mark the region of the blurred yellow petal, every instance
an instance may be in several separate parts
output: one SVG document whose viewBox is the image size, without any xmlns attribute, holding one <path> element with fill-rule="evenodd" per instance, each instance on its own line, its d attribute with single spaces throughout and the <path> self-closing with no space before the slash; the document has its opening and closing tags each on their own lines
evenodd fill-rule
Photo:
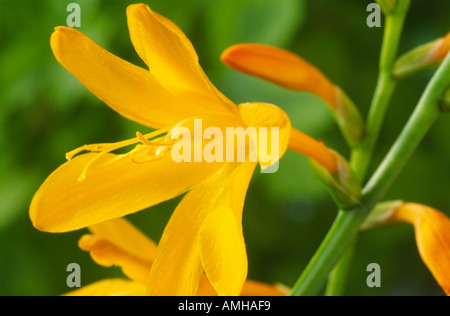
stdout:
<svg viewBox="0 0 450 316">
<path fill-rule="evenodd" d="M 126 155 L 102 154 L 87 154 L 81 155 L 66 163 L 53 172 L 40 188 L 33 199 L 30 208 L 30 217 L 35 227 L 41 230 L 51 232 L 63 232 L 75 230 L 139 211 L 180 195 L 210 176 L 223 167 L 223 163 L 175 163 L 170 154 L 165 154 L 162 158 L 148 162 L 139 163 L 133 160 L 133 153 L 146 156 L 147 149 L 143 146 L 138 146 L 135 150 Z M 85 171 L 87 175 L 83 181 L 77 180 Z M 91 164 L 94 158 L 97 159 L 86 172 L 86 165 Z"/>
<path fill-rule="evenodd" d="M 111 243 L 133 255 L 149 261 L 153 261 L 157 250 L 157 245 L 125 218 L 119 218 L 100 223 L 89 227 L 89 231 L 94 235 Z"/>
<path fill-rule="evenodd" d="M 427 206 L 411 203 L 405 203 L 396 208 L 390 219 L 392 221 L 397 221 L 408 222 L 414 225 L 418 249 L 422 259 L 428 268 L 448 296 L 450 293 L 450 220 L 447 216 L 440 212 Z"/>
<path fill-rule="evenodd" d="M 276 163 L 283 156 L 287 149 L 289 141 L 291 129 L 291 124 L 288 116 L 282 109 L 274 105 L 265 103 L 245 103 L 239 105 L 240 114 L 244 122 L 249 126 L 256 128 L 258 139 L 254 140 L 257 144 L 258 160 L 262 166 L 270 166 Z M 278 130 L 276 135 L 274 135 L 279 137 L 273 137 L 272 128 L 277 128 Z M 263 136 L 264 127 L 266 131 Z M 266 142 L 262 141 L 265 137 Z"/>
<path fill-rule="evenodd" d="M 260 44 L 239 44 L 230 47 L 224 51 L 221 58 L 223 62 L 232 68 L 247 74 L 255 76 L 289 89 L 300 91 L 307 91 L 316 94 L 324 100 L 334 109 L 337 105 L 337 94 L 336 87 L 316 68 L 300 57 L 288 51 L 268 45 Z"/>
<path fill-rule="evenodd" d="M 157 247 L 155 243 L 148 238 L 128 221 L 123 218 L 119 218 L 105 222 L 89 227 L 92 235 L 84 235 L 79 242 L 79 246 L 82 250 L 89 251 L 94 261 L 98 264 L 106 267 L 117 266 L 121 267 L 123 272 L 131 279 L 139 282 L 143 284 L 147 283 L 151 265 L 154 259 Z"/>
<path fill-rule="evenodd" d="M 242 209 L 247 189 L 256 164 L 252 163 L 230 164 L 207 180 L 201 183 L 188 193 L 179 204 L 166 227 L 158 247 L 158 252 L 151 271 L 149 285 L 149 295 L 185 295 L 192 296 L 196 293 L 203 271 L 198 234 L 209 214 L 215 210 L 228 208 L 233 210 L 239 231 L 242 231 Z M 229 271 L 222 278 L 234 278 Z"/>
<path fill-rule="evenodd" d="M 142 284 L 135 282 L 126 280 L 118 279 L 107 279 L 94 283 L 68 293 L 64 296 L 145 296 L 146 287 Z"/>
<path fill-rule="evenodd" d="M 57 27 L 51 38 L 51 47 L 58 62 L 71 73 L 90 91 L 113 109 L 123 116 L 144 125 L 154 128 L 161 128 L 173 125 L 193 115 L 205 113 L 207 108 L 197 101 L 193 103 L 188 99 L 175 96 L 167 91 L 149 71 L 134 65 L 110 53 L 96 44 L 89 38 L 75 29 L 64 27 Z"/>
<path fill-rule="evenodd" d="M 307 135 L 293 128 L 292 127 L 291 131 L 288 148 L 295 151 L 300 153 L 312 159 L 326 169 L 331 174 L 337 173 L 338 169 L 338 156 L 332 150 L 327 147 L 320 141 L 318 141 Z"/>
<path fill-rule="evenodd" d="M 227 112 L 238 113 L 236 105 L 220 93 L 209 80 L 198 63 L 198 57 L 192 44 L 183 32 L 171 21 L 153 11 L 145 4 L 134 4 L 127 8 L 128 23 L 131 39 L 136 50 L 139 55 L 149 67 L 150 71 L 165 88 L 174 94 L 190 100 L 205 112 Z M 196 114 L 202 114 L 199 110 Z"/>
<path fill-rule="evenodd" d="M 246 279 L 248 267 L 244 239 L 237 220 L 229 206 L 224 208 L 219 207 L 207 217 L 203 223 L 199 233 L 200 251 L 201 260 L 206 274 L 212 285 L 219 295 L 230 295 L 237 296 L 241 292 L 242 286 Z"/>
<path fill-rule="evenodd" d="M 152 261 L 134 255 L 108 241 L 93 235 L 84 235 L 79 242 L 79 246 L 82 250 L 90 252 L 92 259 L 98 264 L 105 267 L 117 266 L 122 268 L 123 273 L 131 279 L 145 285 L 151 268 Z"/>
</svg>

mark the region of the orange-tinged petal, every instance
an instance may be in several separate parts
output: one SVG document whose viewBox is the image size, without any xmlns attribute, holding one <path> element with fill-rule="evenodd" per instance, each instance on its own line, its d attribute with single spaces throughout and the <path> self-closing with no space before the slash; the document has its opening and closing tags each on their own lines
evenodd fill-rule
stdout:
<svg viewBox="0 0 450 316">
<path fill-rule="evenodd" d="M 338 171 L 338 156 L 321 142 L 316 140 L 309 136 L 293 128 L 292 127 L 288 148 L 295 151 L 300 153 L 312 159 L 328 170 L 329 173 L 334 174 Z"/>
<path fill-rule="evenodd" d="M 283 156 L 287 149 L 291 131 L 291 123 L 286 113 L 280 108 L 274 105 L 265 103 L 247 103 L 239 105 L 240 114 L 243 120 L 248 126 L 256 128 L 258 139 L 253 140 L 257 143 L 258 160 L 263 167 L 273 165 Z M 272 132 L 273 128 L 277 129 L 276 133 Z"/>
<path fill-rule="evenodd" d="M 247 275 L 248 266 L 244 240 L 240 226 L 229 205 L 222 207 L 218 207 L 205 219 L 199 232 L 200 254 L 203 267 L 208 278 L 212 285 L 219 295 L 239 295 Z"/>
<path fill-rule="evenodd" d="M 239 231 L 242 231 L 242 209 L 249 182 L 257 163 L 244 163 L 240 164 L 234 163 L 229 165 L 209 179 L 201 183 L 185 196 L 176 209 L 165 229 L 158 247 L 158 252 L 151 271 L 149 283 L 149 295 L 195 295 L 203 272 L 202 262 L 200 252 L 199 233 L 208 215 L 219 209 L 231 209 L 234 213 Z M 230 270 L 220 277 L 235 279 L 229 275 Z M 226 293 L 230 295 L 236 295 L 240 293 Z M 222 288 L 216 291 L 223 293 Z"/>
<path fill-rule="evenodd" d="M 427 206 L 411 203 L 405 203 L 397 208 L 390 219 L 392 221 L 397 221 L 408 222 L 414 225 L 418 249 L 422 259 L 435 278 L 447 295 L 450 295 L 450 220 L 447 216 L 440 212 Z"/>
<path fill-rule="evenodd" d="M 289 89 L 301 91 L 307 91 L 316 94 L 324 100 L 334 109 L 337 104 L 337 94 L 336 87 L 316 68 L 300 57 L 288 51 L 268 45 L 260 44 L 239 44 L 230 47 L 224 51 L 221 58 L 223 62 L 232 68 L 247 74 L 255 76 Z"/>
<path fill-rule="evenodd" d="M 201 96 L 189 99 L 169 93 L 148 70 L 138 67 L 110 53 L 99 46 L 86 36 L 75 29 L 64 27 L 57 27 L 51 38 L 51 46 L 55 56 L 61 65 L 71 73 L 90 91 L 113 109 L 123 116 L 144 125 L 154 128 L 162 128 L 173 125 L 194 115 L 204 115 L 208 113 L 208 108 L 205 103 L 209 104 L 212 102 Z M 209 113 L 216 113 L 213 108 Z"/>
<path fill-rule="evenodd" d="M 69 293 L 65 294 L 65 296 L 145 296 L 146 287 L 142 284 L 137 282 L 119 279 L 107 279 L 91 284 Z"/>
<path fill-rule="evenodd" d="M 144 161 L 146 154 L 146 147 L 138 145 L 135 150 L 125 155 L 103 154 L 87 154 L 81 155 L 66 163 L 53 172 L 40 188 L 34 197 L 30 207 L 30 217 L 36 228 L 50 232 L 63 232 L 75 230 L 139 211 L 180 195 L 210 176 L 223 167 L 224 163 L 198 163 L 174 162 L 170 154 L 165 154 L 162 158 L 148 162 L 137 162 L 133 154 L 141 154 Z M 85 171 L 87 177 L 82 181 L 77 180 Z M 85 167 L 92 164 L 86 172 Z"/>
<path fill-rule="evenodd" d="M 145 4 L 134 4 L 127 8 L 128 23 L 131 39 L 136 50 L 139 55 L 149 67 L 150 71 L 165 88 L 174 94 L 190 100 L 194 103 L 200 103 L 204 107 L 205 111 L 230 112 L 237 114 L 237 106 L 217 90 L 204 73 L 198 62 L 198 57 L 192 44 L 183 32 L 171 21 L 153 11 Z"/>
</svg>

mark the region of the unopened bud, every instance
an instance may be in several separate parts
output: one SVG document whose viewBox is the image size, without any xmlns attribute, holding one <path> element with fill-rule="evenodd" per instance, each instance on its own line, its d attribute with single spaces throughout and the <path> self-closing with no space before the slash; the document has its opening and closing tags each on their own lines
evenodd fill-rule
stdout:
<svg viewBox="0 0 450 316">
<path fill-rule="evenodd" d="M 342 209 L 348 209 L 360 203 L 360 201 L 362 194 L 361 184 L 345 159 L 336 153 L 338 164 L 337 172 L 331 173 L 321 165 L 314 160 L 310 160 L 310 164 L 315 175 L 318 179 L 330 192 L 333 198 Z"/>
<path fill-rule="evenodd" d="M 400 79 L 411 76 L 419 72 L 436 69 L 444 59 L 450 50 L 450 32 L 444 37 L 429 43 L 420 46 L 410 51 L 399 58 L 395 64 L 394 67 L 393 73 L 396 78 Z"/>
</svg>

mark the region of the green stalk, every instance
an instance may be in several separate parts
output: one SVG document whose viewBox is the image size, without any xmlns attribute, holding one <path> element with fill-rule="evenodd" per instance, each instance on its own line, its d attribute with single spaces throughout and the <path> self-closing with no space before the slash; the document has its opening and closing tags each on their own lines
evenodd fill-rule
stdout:
<svg viewBox="0 0 450 316">
<path fill-rule="evenodd" d="M 396 9 L 386 16 L 386 22 L 380 58 L 380 70 L 377 85 L 371 105 L 368 117 L 366 131 L 366 136 L 363 142 L 352 151 L 351 164 L 354 171 L 363 181 L 367 172 L 368 167 L 376 145 L 385 115 L 388 106 L 396 85 L 396 81 L 393 76 L 392 72 L 398 53 L 398 48 L 404 24 L 411 0 L 400 0 Z"/>
<path fill-rule="evenodd" d="M 368 117 L 366 129 L 366 135 L 363 141 L 356 147 L 352 149 L 350 164 L 357 177 L 363 183 L 376 146 L 387 109 L 396 86 L 396 81 L 392 73 L 396 58 L 398 54 L 398 48 L 404 24 L 411 0 L 401 0 L 398 4 L 395 10 L 389 10 L 386 17 L 386 21 L 380 58 L 378 82 L 372 100 Z M 326 292 L 327 296 L 338 296 L 343 294 L 348 273 L 355 249 L 351 246 L 347 253 L 338 264 L 330 276 Z"/>
<path fill-rule="evenodd" d="M 292 295 L 316 295 L 326 281 L 327 277 L 346 250 L 355 239 L 363 222 L 377 203 L 381 200 L 421 142 L 439 116 L 440 112 L 440 100 L 445 91 L 450 87 L 450 55 L 449 53 L 427 86 L 414 112 L 402 132 L 381 164 L 364 189 L 361 204 L 350 210 L 340 212 L 335 222 L 316 253 L 292 289 Z"/>
<path fill-rule="evenodd" d="M 356 247 L 356 239 L 352 244 L 352 245 L 348 247 L 344 254 L 329 276 L 328 279 L 327 287 L 325 292 L 325 296 L 340 296 L 344 293 L 350 270 L 353 259 L 354 254 Z"/>
</svg>

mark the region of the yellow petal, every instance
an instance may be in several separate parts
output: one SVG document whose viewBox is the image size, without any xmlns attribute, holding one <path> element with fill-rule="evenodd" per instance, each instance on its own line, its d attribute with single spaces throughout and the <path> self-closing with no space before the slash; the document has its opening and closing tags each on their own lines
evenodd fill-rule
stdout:
<svg viewBox="0 0 450 316">
<path fill-rule="evenodd" d="M 142 284 L 135 282 L 126 280 L 118 279 L 107 279 L 94 283 L 71 292 L 66 294 L 65 296 L 145 296 L 146 287 Z"/>
<path fill-rule="evenodd" d="M 296 129 L 292 128 L 291 131 L 288 148 L 295 151 L 300 153 L 312 159 L 318 163 L 323 167 L 328 170 L 329 174 L 336 174 L 338 170 L 338 156 L 331 150 L 327 147 L 320 141 L 318 141 Z"/>
<path fill-rule="evenodd" d="M 258 44 L 239 44 L 230 47 L 224 51 L 221 58 L 223 62 L 232 68 L 247 74 L 255 76 L 289 89 L 300 91 L 307 91 L 316 94 L 324 100 L 334 109 L 337 104 L 337 94 L 335 86 L 316 68 L 300 57 L 288 51 L 268 45 Z"/>
<path fill-rule="evenodd" d="M 105 267 L 117 266 L 122 268 L 123 273 L 131 279 L 145 285 L 148 278 L 152 262 L 148 260 L 133 255 L 124 250 L 112 243 L 93 235 L 84 235 L 79 242 L 79 246 L 82 250 L 90 252 L 92 259 L 98 264 Z"/>
<path fill-rule="evenodd" d="M 450 295 L 450 219 L 442 213 L 429 207 L 412 203 L 405 203 L 395 210 L 391 218 L 392 221 L 399 221 L 408 222 L 414 225 L 417 245 L 422 259 L 435 278 L 447 295 Z"/>
<path fill-rule="evenodd" d="M 63 165 L 50 175 L 37 192 L 32 201 L 30 208 L 30 217 L 36 228 L 50 232 L 63 232 L 75 230 L 139 211 L 180 195 L 210 176 L 223 167 L 223 163 L 200 163 L 174 162 L 170 154 L 166 154 L 160 159 L 145 163 L 138 163 L 133 161 L 132 157 L 133 151 L 126 155 L 102 154 L 87 154 L 81 155 Z M 80 182 L 78 178 L 85 172 L 86 165 L 90 164 L 94 158 L 98 159 L 87 170 L 85 180 Z M 137 146 L 138 152 L 145 155 L 146 150 L 145 146 Z"/>
<path fill-rule="evenodd" d="M 198 288 L 197 289 L 195 296 L 217 296 L 217 292 L 215 290 L 212 286 L 210 282 L 205 274 L 203 274 L 200 279 Z"/>
<path fill-rule="evenodd" d="M 117 266 L 121 267 L 123 273 L 133 280 L 146 285 L 150 270 L 157 248 L 156 244 L 148 238 L 128 221 L 122 217 L 89 227 L 89 229 L 93 235 L 84 235 L 79 242 L 79 247 L 85 251 L 89 251 L 94 261 L 98 264 L 106 267 Z"/>
<path fill-rule="evenodd" d="M 128 6 L 127 13 L 131 40 L 138 54 L 149 67 L 150 71 L 165 88 L 175 94 L 189 100 L 194 104 L 203 106 L 204 111 L 227 112 L 237 113 L 236 105 L 220 93 L 208 79 L 199 64 L 198 57 L 192 44 L 183 32 L 172 22 L 166 18 L 154 12 L 146 4 L 136 4 Z"/>
<path fill-rule="evenodd" d="M 200 252 L 199 233 L 206 218 L 214 211 L 220 209 L 232 209 L 235 216 L 238 228 L 242 233 L 242 226 L 241 222 L 243 205 L 247 188 L 255 167 L 257 163 L 244 163 L 240 164 L 229 164 L 222 170 L 209 179 L 200 184 L 187 194 L 179 204 L 166 227 L 158 247 L 158 252 L 151 271 L 149 285 L 149 295 L 195 295 L 200 279 L 203 274 L 203 267 Z M 232 269 L 220 277 L 234 280 L 240 277 L 229 276 Z M 216 291 L 223 293 L 221 288 Z"/>
<path fill-rule="evenodd" d="M 215 211 L 208 215 L 203 223 L 199 233 L 200 251 L 201 260 L 206 274 L 212 285 L 219 295 L 239 295 L 246 278 L 248 267 L 244 239 L 237 220 L 229 206 L 227 207 L 217 207 Z"/>
<path fill-rule="evenodd" d="M 153 261 L 157 250 L 157 245 L 125 218 L 119 218 L 100 223 L 89 227 L 89 231 L 94 235 L 111 243 L 133 255 L 149 261 Z"/>
<path fill-rule="evenodd" d="M 200 98 L 189 100 L 168 92 L 153 76 L 150 72 L 115 56 L 99 46 L 86 36 L 75 29 L 64 27 L 57 27 L 51 38 L 51 46 L 55 56 L 61 65 L 71 73 L 90 91 L 113 109 L 123 116 L 138 123 L 155 128 L 162 128 L 173 125 L 196 114 L 205 114 L 207 109 L 204 105 L 205 101 Z"/>
<path fill-rule="evenodd" d="M 248 126 L 256 128 L 257 138 L 259 138 L 254 140 L 257 145 L 258 159 L 262 166 L 270 166 L 276 163 L 283 156 L 287 149 L 291 131 L 291 124 L 288 116 L 282 109 L 274 105 L 265 103 L 246 103 L 239 105 L 240 114 L 243 120 Z M 273 128 L 278 129 L 277 133 L 273 134 Z M 264 130 L 268 131 L 263 133 Z"/>
</svg>

